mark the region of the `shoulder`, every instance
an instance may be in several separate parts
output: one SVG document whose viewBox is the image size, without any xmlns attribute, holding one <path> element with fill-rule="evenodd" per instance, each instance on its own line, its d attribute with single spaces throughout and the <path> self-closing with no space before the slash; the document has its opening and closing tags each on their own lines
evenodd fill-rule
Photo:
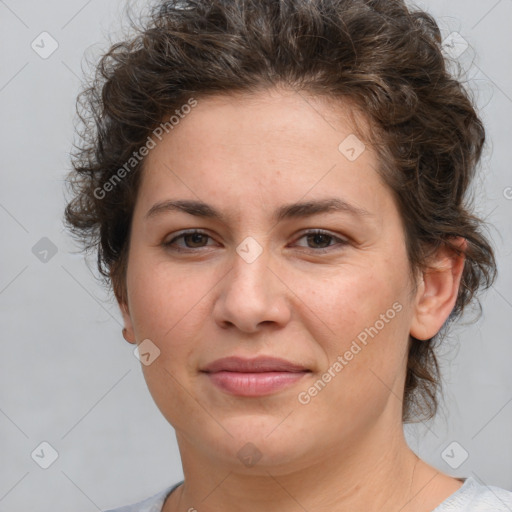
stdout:
<svg viewBox="0 0 512 512">
<path fill-rule="evenodd" d="M 436 508 L 433 512 L 508 512 L 512 511 L 512 492 L 498 487 L 479 484 L 474 478 L 470 477 L 465 480 L 463 486 Z"/>
<path fill-rule="evenodd" d="M 179 486 L 183 482 L 179 482 L 178 484 L 174 485 L 163 490 L 154 495 L 136 503 L 124 506 L 119 508 L 107 510 L 103 512 L 161 512 L 164 503 L 167 497 L 173 490 Z"/>
</svg>

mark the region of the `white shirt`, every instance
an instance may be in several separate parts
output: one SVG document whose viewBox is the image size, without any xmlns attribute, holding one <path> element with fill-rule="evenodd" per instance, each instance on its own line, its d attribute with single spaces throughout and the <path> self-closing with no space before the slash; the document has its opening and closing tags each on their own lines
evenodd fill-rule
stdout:
<svg viewBox="0 0 512 512">
<path fill-rule="evenodd" d="M 512 492 L 498 487 L 481 485 L 473 477 L 468 477 L 460 488 L 431 512 L 512 512 Z M 104 512 L 161 512 L 167 496 L 183 482 L 179 483 L 162 491 L 157 494 L 137 503 Z"/>
</svg>

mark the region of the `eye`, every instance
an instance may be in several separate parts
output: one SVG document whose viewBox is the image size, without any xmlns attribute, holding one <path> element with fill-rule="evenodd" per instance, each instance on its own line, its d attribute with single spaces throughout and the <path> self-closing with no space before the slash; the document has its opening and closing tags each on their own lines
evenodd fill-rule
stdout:
<svg viewBox="0 0 512 512">
<path fill-rule="evenodd" d="M 340 238 L 325 231 L 321 230 L 314 230 L 306 232 L 298 239 L 300 240 L 305 238 L 309 244 L 313 244 L 313 247 L 310 245 L 306 248 L 315 249 L 314 252 L 328 252 L 330 247 L 337 245 L 342 246 L 348 244 L 348 241 Z M 333 241 L 338 243 L 331 244 Z"/>
<path fill-rule="evenodd" d="M 164 241 L 162 244 L 163 246 L 172 250 L 180 251 L 184 251 L 204 247 L 206 247 L 206 241 L 211 238 L 207 233 L 197 230 L 193 230 L 189 231 L 183 232 L 182 233 L 168 241 Z M 185 246 L 181 245 L 176 245 L 176 242 L 181 239 L 185 242 Z"/>
<path fill-rule="evenodd" d="M 206 242 L 213 239 L 206 233 L 199 230 L 189 230 L 181 233 L 169 240 L 162 243 L 164 247 L 177 252 L 184 252 L 209 246 Z M 312 230 L 305 233 L 297 240 L 306 239 L 308 246 L 298 245 L 303 248 L 310 249 L 317 253 L 329 252 L 331 247 L 347 245 L 348 241 L 340 238 L 325 231 L 321 230 Z M 176 244 L 179 239 L 183 241 L 185 245 Z"/>
</svg>

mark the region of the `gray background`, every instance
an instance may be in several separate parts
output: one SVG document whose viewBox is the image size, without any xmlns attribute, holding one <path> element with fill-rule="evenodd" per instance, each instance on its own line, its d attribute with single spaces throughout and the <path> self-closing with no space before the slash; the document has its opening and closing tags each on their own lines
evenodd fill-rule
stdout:
<svg viewBox="0 0 512 512">
<path fill-rule="evenodd" d="M 95 511 L 139 500 L 181 480 L 182 474 L 174 432 L 155 406 L 147 390 L 137 358 L 122 337 L 120 317 L 116 305 L 96 280 L 63 228 L 61 220 L 64 204 L 63 183 L 73 136 L 74 105 L 86 60 L 107 46 L 109 33 L 115 40 L 127 1 L 73 0 L 0 0 L 0 40 L 2 49 L 0 70 L 1 144 L 0 224 L 3 239 L 0 254 L 0 314 L 2 339 L 0 365 L 0 512 L 72 510 L 76 512 Z M 476 324 L 457 327 L 444 347 L 445 406 L 434 423 L 405 428 L 411 445 L 426 461 L 455 476 L 472 476 L 483 482 L 512 490 L 512 391 L 510 319 L 512 315 L 511 228 L 512 207 L 511 136 L 512 102 L 512 0 L 435 0 L 416 3 L 435 15 L 445 36 L 457 30 L 471 46 L 458 58 L 487 127 L 489 139 L 478 185 L 478 210 L 494 227 L 491 232 L 497 248 L 500 276 L 495 286 L 483 297 L 484 315 Z M 51 50 L 51 41 L 38 36 L 45 30 L 60 46 L 45 60 L 30 45 L 35 40 L 41 52 Z M 46 470 L 39 465 L 50 462 L 50 450 L 39 445 L 45 440 L 58 452 L 58 459 Z"/>
</svg>

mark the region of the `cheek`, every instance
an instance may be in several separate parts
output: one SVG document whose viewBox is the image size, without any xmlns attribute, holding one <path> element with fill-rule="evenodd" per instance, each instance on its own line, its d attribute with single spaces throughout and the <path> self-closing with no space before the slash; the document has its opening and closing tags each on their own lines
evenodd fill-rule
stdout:
<svg viewBox="0 0 512 512">
<path fill-rule="evenodd" d="M 320 286 L 313 278 L 306 282 L 301 294 L 309 298 L 307 304 L 329 328 L 325 335 L 314 337 L 326 356 L 322 372 L 330 371 L 336 378 L 325 377 L 334 383 L 327 386 L 325 398 L 317 401 L 317 405 L 333 403 L 343 404 L 350 410 L 379 410 L 395 387 L 399 389 L 406 360 L 411 311 L 408 302 L 408 269 L 405 258 L 401 263 L 398 255 L 393 265 L 383 260 L 380 264 L 376 261 L 373 266 L 352 267 L 345 272 L 339 272 Z"/>
<path fill-rule="evenodd" d="M 134 253 L 131 257 L 127 272 L 127 281 L 130 308 L 136 340 L 140 342 L 145 339 L 150 339 L 159 349 L 159 355 L 151 364 L 141 366 L 148 389 L 163 416 L 177 429 L 189 429 L 190 418 L 201 417 L 192 393 L 183 391 L 190 388 L 189 377 L 195 370 L 191 366 L 197 346 L 198 330 L 204 323 L 204 304 L 201 300 L 212 286 L 191 272 L 186 275 L 175 269 L 170 273 L 161 262 L 150 262 L 150 258 Z"/>
<path fill-rule="evenodd" d="M 407 290 L 406 270 L 400 271 L 392 270 L 400 264 L 396 262 L 392 267 L 384 264 L 354 265 L 341 266 L 322 279 L 315 276 L 303 274 L 289 277 L 296 283 L 301 283 L 294 288 L 301 301 L 295 304 L 301 311 L 300 322 L 309 317 L 313 323 L 309 326 L 323 326 L 326 333 L 325 339 L 329 339 L 340 348 L 366 328 L 372 326 L 378 321 L 381 327 L 380 315 L 385 315 L 388 310 L 392 321 L 385 325 L 396 324 L 400 315 L 395 314 L 398 307 L 392 308 L 393 304 L 398 302 L 404 310 Z"/>
<path fill-rule="evenodd" d="M 175 265 L 171 270 L 167 262 L 153 261 L 148 257 L 144 257 L 134 254 L 129 265 L 127 275 L 130 309 L 137 338 L 146 337 L 153 337 L 157 340 L 163 340 L 169 338 L 177 331 L 182 331 L 202 309 L 208 290 L 212 288 L 215 281 L 207 272 L 195 272 L 185 271 Z"/>
<path fill-rule="evenodd" d="M 321 424 L 329 417 L 329 430 L 334 438 L 353 438 L 377 422 L 389 402 L 393 408 L 401 407 L 400 397 L 402 392 L 407 352 L 408 331 L 407 322 L 408 313 L 405 306 L 390 289 L 384 289 L 385 282 L 366 296 L 347 293 L 338 299 L 345 300 L 342 309 L 338 311 L 337 320 L 331 327 L 335 333 L 321 339 L 322 349 L 325 354 L 324 364 L 310 385 L 301 389 L 302 394 L 299 398 L 304 416 L 318 424 L 318 429 L 326 429 Z"/>
</svg>

